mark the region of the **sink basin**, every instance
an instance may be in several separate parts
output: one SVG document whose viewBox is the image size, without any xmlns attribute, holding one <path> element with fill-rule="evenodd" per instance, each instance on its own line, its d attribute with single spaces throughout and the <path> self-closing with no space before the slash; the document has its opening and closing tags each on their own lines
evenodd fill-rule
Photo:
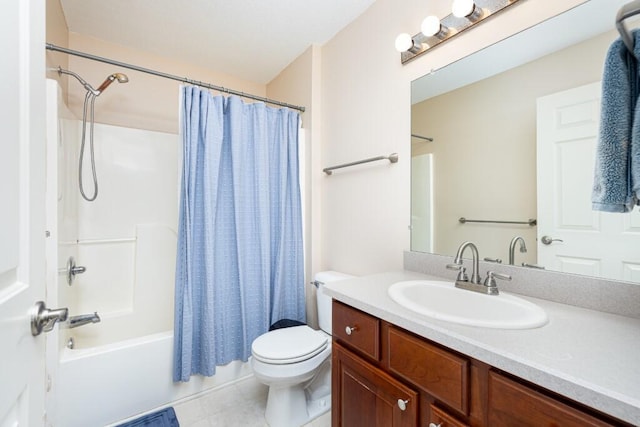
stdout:
<svg viewBox="0 0 640 427">
<path fill-rule="evenodd" d="M 548 319 L 546 312 L 538 306 L 528 301 L 508 294 L 490 295 L 456 288 L 452 282 L 424 280 L 402 281 L 391 285 L 388 291 L 390 298 L 404 307 L 417 313 L 437 319 L 460 324 L 489 328 L 508 329 L 526 329 L 540 327 L 547 323 Z"/>
</svg>

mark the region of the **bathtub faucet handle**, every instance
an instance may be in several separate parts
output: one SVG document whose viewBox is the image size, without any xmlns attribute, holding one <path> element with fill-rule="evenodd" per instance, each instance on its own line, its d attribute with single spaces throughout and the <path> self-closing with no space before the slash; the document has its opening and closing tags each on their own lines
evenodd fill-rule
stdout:
<svg viewBox="0 0 640 427">
<path fill-rule="evenodd" d="M 61 270 L 67 274 L 67 282 L 70 287 L 77 274 L 81 274 L 86 272 L 86 267 L 82 266 L 76 266 L 75 260 L 72 256 L 67 260 L 66 270 Z"/>
<path fill-rule="evenodd" d="M 74 266 L 71 270 L 71 272 L 73 275 L 80 274 L 84 273 L 86 271 L 86 267 L 82 266 Z"/>
</svg>

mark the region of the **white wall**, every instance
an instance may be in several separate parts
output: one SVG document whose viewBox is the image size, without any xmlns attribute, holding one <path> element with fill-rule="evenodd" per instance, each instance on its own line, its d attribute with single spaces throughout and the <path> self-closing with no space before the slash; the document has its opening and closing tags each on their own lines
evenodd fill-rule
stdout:
<svg viewBox="0 0 640 427">
<path fill-rule="evenodd" d="M 441 16 L 448 14 L 449 0 L 433 1 L 429 11 L 424 1 L 413 0 L 402 2 L 401 7 L 396 0 L 377 0 L 363 15 L 342 31 L 322 48 L 322 149 L 319 161 L 323 167 L 350 161 L 397 152 L 400 160 L 396 165 L 380 162 L 345 170 L 321 179 L 321 220 L 322 252 L 320 269 L 333 269 L 359 275 L 402 268 L 403 251 L 409 249 L 410 188 L 410 82 L 432 69 L 436 70 L 468 54 L 583 2 L 579 0 L 551 0 L 523 1 L 479 26 L 462 34 L 404 66 L 400 62 L 400 56 L 394 49 L 394 38 L 401 32 L 417 33 L 423 18 L 431 12 Z"/>
<path fill-rule="evenodd" d="M 68 42 L 71 48 L 147 66 L 240 89 L 307 106 L 308 112 L 303 115 L 305 125 L 313 128 L 307 134 L 311 155 L 308 182 L 311 188 L 308 238 L 310 262 L 309 275 L 324 269 L 333 269 L 358 274 L 402 268 L 402 253 L 409 248 L 410 188 L 410 82 L 432 69 L 438 69 L 466 55 L 578 4 L 585 0 L 548 0 L 522 1 L 505 12 L 462 34 L 404 66 L 394 48 L 395 37 L 401 32 L 417 33 L 423 18 L 430 13 L 446 16 L 451 0 L 417 1 L 377 0 L 366 12 L 321 48 L 314 47 L 305 53 L 266 87 L 205 70 L 196 70 L 170 60 L 75 34 L 69 34 Z M 177 129 L 176 99 L 178 84 L 128 71 L 132 80 L 124 87 L 114 87 L 96 102 L 96 112 L 99 122 L 173 132 Z M 380 162 L 336 172 L 331 178 L 321 173 L 322 167 L 398 151 L 401 160 L 396 165 Z M 101 81 L 114 67 L 70 57 L 69 66 L 92 82 Z M 76 111 L 80 102 L 77 85 L 71 84 L 69 102 Z"/>
</svg>

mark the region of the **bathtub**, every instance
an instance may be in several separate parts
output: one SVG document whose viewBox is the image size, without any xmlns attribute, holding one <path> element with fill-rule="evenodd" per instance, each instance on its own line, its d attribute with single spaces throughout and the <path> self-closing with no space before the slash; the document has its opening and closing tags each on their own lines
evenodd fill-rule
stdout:
<svg viewBox="0 0 640 427">
<path fill-rule="evenodd" d="M 61 324 L 46 336 L 46 363 L 48 390 L 46 400 L 47 426 L 64 427 L 105 426 L 176 402 L 251 375 L 249 364 L 237 362 L 218 368 L 213 378 L 193 376 L 188 383 L 172 383 L 173 331 L 173 288 L 177 234 L 180 150 L 177 135 L 101 124 L 95 124 L 96 161 L 101 191 L 95 202 L 84 202 L 79 198 L 77 168 L 81 124 L 66 107 L 57 81 L 47 80 L 47 230 L 51 233 L 47 243 L 47 302 L 49 306 L 68 307 L 70 317 L 97 312 L 102 321 L 70 329 L 68 324 Z M 71 284 L 67 283 L 66 264 L 70 256 L 87 271 L 75 277 Z M 74 349 L 66 347 L 72 337 Z"/>
<path fill-rule="evenodd" d="M 170 331 L 142 337 L 108 345 L 84 349 L 61 348 L 58 376 L 57 398 L 58 426 L 69 427 L 103 426 L 119 422 L 121 420 L 159 408 L 251 375 L 250 364 L 235 362 L 218 368 L 215 377 L 204 377 L 194 376 L 188 383 L 172 383 L 172 357 L 173 335 Z"/>
</svg>

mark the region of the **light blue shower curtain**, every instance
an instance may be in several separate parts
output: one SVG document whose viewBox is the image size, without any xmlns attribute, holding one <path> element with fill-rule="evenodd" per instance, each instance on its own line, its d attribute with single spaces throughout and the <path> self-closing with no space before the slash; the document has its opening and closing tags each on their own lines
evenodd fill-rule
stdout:
<svg viewBox="0 0 640 427">
<path fill-rule="evenodd" d="M 285 318 L 304 321 L 305 317 L 301 207 L 298 168 L 298 113 L 287 109 L 274 109 L 261 103 L 245 104 L 240 98 L 215 96 L 196 87 L 182 87 L 181 102 L 182 114 L 183 166 L 176 271 L 173 381 L 188 381 L 192 374 L 213 375 L 217 367 L 235 360 L 248 361 L 253 339 L 266 331 L 273 322 Z"/>
</svg>

